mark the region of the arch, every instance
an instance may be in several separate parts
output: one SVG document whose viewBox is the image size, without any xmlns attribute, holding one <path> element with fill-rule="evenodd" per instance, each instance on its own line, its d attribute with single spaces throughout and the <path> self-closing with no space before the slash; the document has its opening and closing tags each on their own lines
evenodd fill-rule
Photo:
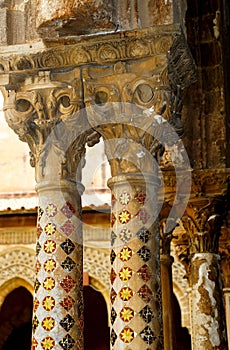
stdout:
<svg viewBox="0 0 230 350">
<path fill-rule="evenodd" d="M 31 249 L 20 246 L 16 248 L 16 247 L 4 250 L 0 255 L 0 287 L 5 284 L 8 280 L 20 279 L 24 281 L 23 283 L 28 285 L 33 286 L 34 282 L 35 268 L 35 251 Z"/>
<path fill-rule="evenodd" d="M 14 290 L 20 287 L 23 287 L 31 293 L 32 296 L 34 290 L 33 285 L 29 283 L 25 280 L 19 277 L 15 277 L 6 281 L 5 283 L 0 286 L 0 309 L 1 311 L 1 307 L 7 295 L 8 295 Z"/>
</svg>

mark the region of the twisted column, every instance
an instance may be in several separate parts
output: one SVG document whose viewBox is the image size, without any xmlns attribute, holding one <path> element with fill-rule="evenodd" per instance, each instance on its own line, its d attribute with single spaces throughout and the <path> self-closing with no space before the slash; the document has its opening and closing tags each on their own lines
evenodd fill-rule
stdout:
<svg viewBox="0 0 230 350">
<path fill-rule="evenodd" d="M 81 97 L 76 90 L 76 82 L 69 80 L 68 85 L 61 79 L 66 77 L 62 74 L 56 75 L 57 81 L 52 80 L 49 71 L 26 79 L 23 85 L 21 80 L 17 91 L 9 91 L 8 98 L 5 102 L 5 114 L 8 124 L 18 135 L 21 140 L 28 143 L 31 151 L 31 162 L 35 167 L 35 171 L 39 201 L 37 231 L 36 256 L 34 295 L 32 350 L 83 349 L 83 248 L 81 214 L 81 195 L 83 191 L 81 180 L 82 159 L 84 155 L 85 136 L 80 134 L 80 130 L 84 129 L 84 122 L 78 112 L 81 106 Z M 72 73 L 73 79 L 79 78 L 79 71 L 75 70 Z"/>
<path fill-rule="evenodd" d="M 189 281 L 191 289 L 191 317 L 192 339 L 192 348 L 195 350 L 227 349 L 226 328 L 224 314 L 223 295 L 220 271 L 220 257 L 218 251 L 218 244 L 222 220 L 222 216 L 218 213 L 223 213 L 223 206 L 220 200 L 215 203 L 199 200 L 201 202 L 190 204 L 186 211 L 191 215 L 183 217 L 183 223 L 188 233 L 190 258 L 189 259 Z"/>
</svg>

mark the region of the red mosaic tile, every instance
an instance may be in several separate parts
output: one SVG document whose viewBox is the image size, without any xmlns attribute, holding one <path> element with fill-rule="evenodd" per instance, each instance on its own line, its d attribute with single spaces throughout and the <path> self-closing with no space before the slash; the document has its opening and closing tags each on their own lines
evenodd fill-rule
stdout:
<svg viewBox="0 0 230 350">
<path fill-rule="evenodd" d="M 120 338 L 123 342 L 127 344 L 127 343 L 131 343 L 134 338 L 134 331 L 129 327 L 125 327 L 120 334 Z"/>
<path fill-rule="evenodd" d="M 45 226 L 44 230 L 47 235 L 51 235 L 55 233 L 56 231 L 56 225 L 53 223 L 49 223 Z"/>
<path fill-rule="evenodd" d="M 150 217 L 150 216 L 147 211 L 143 208 L 141 208 L 137 215 L 138 215 L 139 220 L 144 224 L 146 224 L 148 221 Z"/>
<path fill-rule="evenodd" d="M 44 289 L 48 290 L 46 291 L 51 291 L 55 286 L 55 282 L 54 278 L 50 277 L 48 277 L 44 280 L 43 285 Z"/>
<path fill-rule="evenodd" d="M 112 194 L 111 200 L 111 204 L 113 208 L 116 202 L 116 198 L 114 194 Z"/>
<path fill-rule="evenodd" d="M 53 329 L 55 325 L 55 320 L 50 316 L 46 316 L 48 317 L 44 318 L 41 324 L 44 330 L 45 329 L 47 331 L 49 331 Z"/>
<path fill-rule="evenodd" d="M 148 264 L 147 266 L 146 264 L 142 266 L 137 272 L 137 273 L 139 276 L 140 277 L 146 282 L 148 282 L 150 280 L 151 276 L 151 271 L 149 267 L 148 268 Z"/>
<path fill-rule="evenodd" d="M 127 262 L 132 256 L 132 252 L 133 253 L 131 249 L 128 247 L 124 247 L 118 254 L 118 258 L 123 262 Z"/>
<path fill-rule="evenodd" d="M 116 218 L 114 214 L 112 212 L 111 217 L 111 226 L 113 227 L 116 221 Z"/>
<path fill-rule="evenodd" d="M 38 345 L 38 344 L 37 340 L 33 337 L 32 339 L 31 350 L 36 350 Z"/>
<path fill-rule="evenodd" d="M 146 197 L 146 193 L 145 193 L 142 191 L 138 192 L 137 192 L 134 197 L 140 204 L 144 205 L 145 203 Z"/>
<path fill-rule="evenodd" d="M 110 279 L 112 284 L 113 284 L 115 279 L 116 279 L 117 276 L 113 268 L 111 270 Z"/>
<path fill-rule="evenodd" d="M 110 298 L 112 304 L 113 304 L 116 298 L 117 294 L 113 288 L 111 289 Z"/>
<path fill-rule="evenodd" d="M 45 261 L 44 266 L 44 270 L 49 273 L 55 270 L 56 266 L 56 261 L 53 259 L 49 259 Z"/>
<path fill-rule="evenodd" d="M 67 275 L 60 283 L 60 284 L 64 290 L 68 293 L 69 293 L 69 292 L 76 284 L 76 283 L 72 278 L 71 276 Z"/>
<path fill-rule="evenodd" d="M 131 321 L 134 316 L 134 310 L 129 307 L 123 307 L 121 311 L 120 312 L 120 317 L 124 322 L 128 322 Z"/>
<path fill-rule="evenodd" d="M 125 209 L 124 209 L 119 213 L 118 218 L 120 223 L 124 224 L 128 223 L 131 219 L 131 215 L 129 211 Z"/>
<path fill-rule="evenodd" d="M 66 202 L 66 204 L 61 208 L 61 212 L 69 219 L 70 218 L 74 215 L 76 211 L 74 207 L 70 202 Z"/>
<path fill-rule="evenodd" d="M 71 297 L 69 296 L 65 298 L 64 297 L 63 301 L 60 302 L 60 305 L 67 311 L 68 311 L 72 308 L 75 303 L 75 300 Z"/>
<path fill-rule="evenodd" d="M 51 296 L 47 296 L 43 299 L 42 304 L 43 308 L 47 311 L 51 311 L 55 306 L 56 303 L 54 298 Z"/>
<path fill-rule="evenodd" d="M 67 234 L 65 235 L 68 236 L 72 234 L 74 230 L 74 226 L 72 222 L 69 220 L 67 220 L 61 227 L 61 231 L 62 229 L 63 233 Z"/>
<path fill-rule="evenodd" d="M 41 268 L 41 263 L 37 260 L 35 266 L 35 270 L 37 275 L 40 270 Z"/>
<path fill-rule="evenodd" d="M 131 299 L 133 295 L 133 290 L 132 292 L 131 288 L 127 287 L 124 287 L 120 290 L 119 295 L 120 299 L 124 301 L 127 301 Z"/>
<path fill-rule="evenodd" d="M 33 303 L 33 312 L 36 313 L 38 307 L 40 303 L 39 304 L 39 300 L 35 297 Z"/>
<path fill-rule="evenodd" d="M 53 338 L 49 336 L 47 336 L 47 337 L 43 339 L 41 343 L 42 349 L 47 350 L 52 350 L 54 348 L 55 344 L 55 342 Z"/>
<path fill-rule="evenodd" d="M 121 281 L 125 282 L 129 281 L 132 276 L 133 272 L 131 268 L 129 267 L 123 267 L 119 272 L 119 276 L 121 280 Z"/>
<path fill-rule="evenodd" d="M 40 225 L 38 223 L 36 234 L 37 232 L 37 238 L 40 238 L 40 236 L 43 231 Z"/>
<path fill-rule="evenodd" d="M 152 291 L 150 289 L 147 285 L 144 285 L 139 289 L 138 294 L 144 301 L 144 302 L 149 303 L 151 301 L 152 297 Z"/>
<path fill-rule="evenodd" d="M 56 249 L 56 245 L 55 241 L 51 240 L 47 240 L 44 244 L 43 250 L 48 254 L 52 254 Z"/>
</svg>

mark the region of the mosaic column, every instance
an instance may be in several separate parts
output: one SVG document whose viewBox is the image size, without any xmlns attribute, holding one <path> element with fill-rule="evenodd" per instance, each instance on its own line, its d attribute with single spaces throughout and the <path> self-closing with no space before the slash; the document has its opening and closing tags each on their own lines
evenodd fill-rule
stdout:
<svg viewBox="0 0 230 350">
<path fill-rule="evenodd" d="M 189 277 L 189 281 L 191 288 L 191 318 L 192 340 L 192 350 L 209 350 L 218 349 L 227 350 L 226 327 L 225 323 L 222 286 L 220 270 L 220 257 L 218 253 L 218 243 L 222 221 L 220 215 L 214 214 L 212 215 L 208 214 L 207 208 L 200 208 L 200 211 L 195 208 L 194 212 L 196 217 L 196 221 L 190 217 L 183 218 L 183 222 L 189 234 L 190 269 Z"/>
<path fill-rule="evenodd" d="M 35 173 L 39 200 L 37 234 L 34 297 L 32 350 L 65 350 L 69 349 L 82 350 L 84 346 L 83 339 L 83 252 L 81 210 L 81 196 L 83 189 L 81 183 L 81 170 L 84 157 L 85 136 L 79 134 L 84 127 L 84 123 L 78 111 L 81 105 L 81 101 L 76 85 L 79 78 L 79 71 L 75 70 L 71 72 L 73 81 L 69 79 L 68 85 L 64 82 L 68 77 L 68 73 L 55 73 L 57 81 L 53 81 L 50 72 L 39 73 L 27 78 L 17 92 L 9 90 L 9 96 L 5 104 L 6 120 L 23 141 L 28 142 L 31 152 L 31 162 L 35 167 Z"/>
<path fill-rule="evenodd" d="M 135 174 L 113 177 L 108 183 L 112 193 L 111 226 L 112 224 L 111 243 L 112 247 L 111 254 L 111 345 L 114 350 L 129 349 L 163 349 L 163 341 L 161 301 L 160 271 L 159 248 L 159 234 L 157 222 L 157 190 L 159 182 L 157 178 L 152 175 Z"/>
</svg>

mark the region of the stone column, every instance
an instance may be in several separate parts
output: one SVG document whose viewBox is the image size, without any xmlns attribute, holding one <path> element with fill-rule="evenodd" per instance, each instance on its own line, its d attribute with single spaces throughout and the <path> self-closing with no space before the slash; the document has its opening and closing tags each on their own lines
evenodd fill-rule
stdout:
<svg viewBox="0 0 230 350">
<path fill-rule="evenodd" d="M 111 252 L 111 347 L 116 350 L 127 349 L 163 349 L 163 334 L 161 290 L 160 279 L 159 232 L 157 219 L 158 213 L 157 187 L 159 182 L 158 175 L 158 162 L 164 151 L 163 144 L 163 135 L 173 143 L 178 138 L 171 134 L 171 115 L 178 131 L 182 129 L 182 124 L 178 113 L 171 114 L 170 106 L 174 106 L 174 112 L 177 110 L 175 106 L 179 100 L 179 96 L 175 99 L 174 91 L 170 86 L 166 69 L 166 57 L 162 55 L 162 59 L 156 67 L 154 58 L 145 59 L 145 61 L 117 62 L 106 67 L 84 68 L 83 75 L 86 109 L 89 122 L 95 131 L 95 139 L 89 138 L 90 145 L 97 140 L 98 135 L 102 135 L 105 145 L 105 151 L 111 167 L 112 176 L 108 184 L 111 189 L 112 197 L 111 227 L 112 231 Z"/>
<path fill-rule="evenodd" d="M 192 339 L 192 346 L 193 350 L 207 350 L 220 349 L 227 350 L 227 346 L 222 287 L 220 272 L 220 257 L 218 253 L 218 243 L 222 221 L 221 215 L 214 213 L 224 212 L 221 204 L 217 199 L 215 205 L 208 201 L 201 201 L 196 204 L 189 204 L 187 211 L 192 216 L 183 218 L 183 223 L 187 230 L 189 237 L 190 268 L 189 273 L 189 281 L 191 288 L 191 317 Z"/>
<path fill-rule="evenodd" d="M 164 350 L 173 350 L 175 342 L 175 336 L 173 318 L 173 301 L 172 297 L 173 293 L 172 274 L 172 270 L 173 258 L 170 254 L 170 245 L 172 238 L 172 231 L 167 232 L 166 228 L 166 224 L 163 219 L 160 223 L 160 232 L 161 236 L 160 245 L 161 247 L 160 252 L 161 274 L 162 298 L 163 319 L 164 339 Z"/>
<path fill-rule="evenodd" d="M 80 184 L 81 178 L 82 157 L 84 158 L 85 135 L 80 135 L 80 130 L 84 129 L 84 122 L 78 112 L 81 106 L 81 97 L 76 90 L 76 81 L 79 77 L 79 70 L 71 71 L 72 77 L 66 85 L 62 79 L 66 79 L 66 74 L 56 74 L 57 82 L 51 79 L 50 72 L 46 72 L 26 78 L 22 85 L 21 79 L 16 92 L 12 90 L 8 92 L 8 98 L 5 102 L 5 114 L 8 124 L 19 136 L 22 141 L 28 142 L 31 152 L 31 162 L 35 167 L 35 171 L 39 200 L 37 234 L 34 298 L 32 350 L 83 349 L 83 248 L 81 216 L 81 195 L 84 187 Z"/>
</svg>

